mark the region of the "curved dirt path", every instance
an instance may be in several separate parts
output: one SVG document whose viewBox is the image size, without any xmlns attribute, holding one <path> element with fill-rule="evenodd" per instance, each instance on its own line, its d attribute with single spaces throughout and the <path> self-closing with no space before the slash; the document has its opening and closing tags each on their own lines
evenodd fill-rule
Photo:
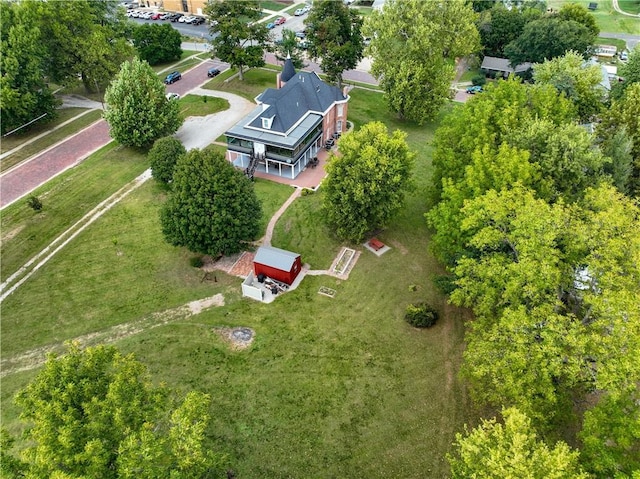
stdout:
<svg viewBox="0 0 640 479">
<path fill-rule="evenodd" d="M 631 17 L 638 18 L 640 17 L 640 14 L 634 14 L 626 12 L 619 7 L 619 5 L 618 0 L 612 0 L 612 4 L 615 11 L 620 14 Z"/>
<path fill-rule="evenodd" d="M 221 293 L 210 297 L 188 303 L 184 305 L 164 311 L 154 313 L 135 321 L 123 324 L 116 325 L 107 329 L 73 338 L 72 341 L 77 342 L 83 347 L 99 344 L 110 344 L 148 330 L 182 320 L 198 314 L 213 307 L 225 306 L 224 297 Z M 37 368 L 45 363 L 48 354 L 53 353 L 59 354 L 65 352 L 64 342 L 36 348 L 8 358 L 3 358 L 0 362 L 0 377 Z"/>
</svg>

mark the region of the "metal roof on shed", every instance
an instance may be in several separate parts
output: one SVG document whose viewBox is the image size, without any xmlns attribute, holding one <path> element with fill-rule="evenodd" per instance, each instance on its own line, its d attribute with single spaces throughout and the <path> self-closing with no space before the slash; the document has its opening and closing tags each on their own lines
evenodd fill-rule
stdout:
<svg viewBox="0 0 640 479">
<path fill-rule="evenodd" d="M 273 247 L 267 246 L 260 246 L 258 249 L 254 258 L 254 262 L 289 272 L 291 269 L 295 261 L 300 255 L 296 253 Z"/>
</svg>

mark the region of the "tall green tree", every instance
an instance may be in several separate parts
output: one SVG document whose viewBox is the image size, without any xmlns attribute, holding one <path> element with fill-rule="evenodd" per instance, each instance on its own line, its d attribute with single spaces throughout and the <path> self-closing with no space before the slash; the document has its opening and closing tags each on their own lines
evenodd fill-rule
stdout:
<svg viewBox="0 0 640 479">
<path fill-rule="evenodd" d="M 368 233 L 387 224 L 404 203 L 405 194 L 411 186 L 411 178 L 415 155 L 409 148 L 406 142 L 406 134 L 398 130 L 389 135 L 385 126 L 379 122 L 372 122 L 363 126 L 357 131 L 345 134 L 338 143 L 339 155 L 332 156 L 327 166 L 327 177 L 324 184 L 323 208 L 326 221 L 339 237 L 357 242 L 363 240 Z"/>
<path fill-rule="evenodd" d="M 152 386 L 146 368 L 131 355 L 123 356 L 115 348 L 102 346 L 82 350 L 75 344 L 70 344 L 65 356 L 50 355 L 42 371 L 16 397 L 16 402 L 22 409 L 21 418 L 29 424 L 25 437 L 29 445 L 23 454 L 27 468 L 26 477 L 54 477 L 147 478 L 155 477 L 204 478 L 221 466 L 222 455 L 212 453 L 204 431 L 209 418 L 208 412 L 209 398 L 201 393 L 189 393 L 181 402 L 166 388 Z"/>
<path fill-rule="evenodd" d="M 46 81 L 45 51 L 40 42 L 40 30 L 34 26 L 30 26 L 25 18 L 24 12 L 25 6 L 19 3 L 9 2 L 3 2 L 0 6 L 2 13 L 2 34 L 0 42 L 0 68 L 1 72 L 0 87 L 0 104 L 1 120 L 0 125 L 1 133 L 4 134 L 44 115 L 43 122 L 55 118 L 58 101 L 54 97 Z"/>
<path fill-rule="evenodd" d="M 209 1 L 205 7 L 205 15 L 218 22 L 209 29 L 213 35 L 211 42 L 212 48 L 212 55 L 238 69 L 240 81 L 244 79 L 244 68 L 249 67 L 260 67 L 264 65 L 264 54 L 269 38 L 269 33 L 264 23 L 257 22 L 261 19 L 261 9 L 258 0 L 236 0 L 232 1 Z"/>
<path fill-rule="evenodd" d="M 46 53 L 44 59 L 47 73 L 52 82 L 63 85 L 72 84 L 80 77 L 87 91 L 104 91 L 105 87 L 118 71 L 121 63 L 133 55 L 134 49 L 129 43 L 127 22 L 121 8 L 116 8 L 117 3 L 112 0 L 94 2 L 87 0 L 61 0 L 53 2 L 43 2 L 28 0 L 23 2 L 30 24 L 38 26 L 41 34 L 40 41 Z"/>
<path fill-rule="evenodd" d="M 178 160 L 173 178 L 173 192 L 163 208 L 161 214 L 162 230 L 167 241 L 174 246 L 185 246 L 191 251 L 214 256 L 235 253 L 242 250 L 249 241 L 255 240 L 260 229 L 261 207 L 253 188 L 253 184 L 219 153 L 211 151 L 192 150 Z"/>
<path fill-rule="evenodd" d="M 504 57 L 504 47 L 512 41 L 515 40 L 522 34 L 524 27 L 528 22 L 541 17 L 543 13 L 542 9 L 534 8 L 508 8 L 501 2 L 495 4 L 489 9 L 482 12 L 478 21 L 478 29 L 483 50 L 485 55 Z"/>
<path fill-rule="evenodd" d="M 611 97 L 617 100 L 621 98 L 626 88 L 636 83 L 640 83 L 640 45 L 636 45 L 634 49 L 631 50 L 628 57 L 628 61 L 619 66 L 618 71 L 618 75 L 625 81 L 617 82 L 612 86 Z"/>
<path fill-rule="evenodd" d="M 596 35 L 586 26 L 573 20 L 563 20 L 555 16 L 543 18 L 527 23 L 522 33 L 518 38 L 507 45 L 504 50 L 505 54 L 513 66 L 526 62 L 539 63 L 564 55 L 570 50 L 578 53 L 587 58 L 590 46 L 595 42 Z"/>
<path fill-rule="evenodd" d="M 177 131 L 183 121 L 180 116 L 177 102 L 168 100 L 165 95 L 165 87 L 161 80 L 147 63 L 134 58 L 132 61 L 124 63 L 119 73 L 107 90 L 105 96 L 107 107 L 104 113 L 104 117 L 109 124 L 111 136 L 121 144 L 141 148 L 147 148 L 158 138 L 172 134 Z"/>
<path fill-rule="evenodd" d="M 304 68 L 305 64 L 303 58 L 303 49 L 299 47 L 299 43 L 297 40 L 296 33 L 292 30 L 286 28 L 282 30 L 282 41 L 276 44 L 275 49 L 276 58 L 283 63 L 288 58 L 290 58 L 296 70 Z"/>
<path fill-rule="evenodd" d="M 590 477 L 580 468 L 578 452 L 572 450 L 563 442 L 557 442 L 552 449 L 539 438 L 529 418 L 514 407 L 502 410 L 504 424 L 497 422 L 495 418 L 490 420 L 483 420 L 479 426 L 471 431 L 466 431 L 466 435 L 456 434 L 455 453 L 448 455 L 453 479 L 484 478 L 523 479 L 586 479 Z"/>
<path fill-rule="evenodd" d="M 549 190 L 549 184 L 554 185 L 538 161 L 530 161 L 536 151 L 529 151 L 517 143 L 509 144 L 515 133 L 526 128 L 538 118 L 548 121 L 549 135 L 560 125 L 574 119 L 575 109 L 568 99 L 558 96 L 554 88 L 549 85 L 526 86 L 515 78 L 488 87 L 487 91 L 445 118 L 436 132 L 433 160 L 434 169 L 432 198 L 433 206 L 427 215 L 427 222 L 437 231 L 432 238 L 431 247 L 435 254 L 448 265 L 452 265 L 463 252 L 468 239 L 462 230 L 460 211 L 465 201 L 481 195 L 489 189 L 507 188 L 517 182 L 535 190 Z"/>
<path fill-rule="evenodd" d="M 329 79 L 341 89 L 342 83 L 342 73 L 346 70 L 354 69 L 363 57 L 364 46 L 361 31 L 362 19 L 358 12 L 350 8 L 342 2 L 330 0 L 317 0 L 314 4 L 311 12 L 305 22 L 309 46 L 308 51 L 311 57 L 315 59 L 320 59 L 320 66 Z"/>
<path fill-rule="evenodd" d="M 422 123 L 427 120 L 433 119 L 449 96 L 450 84 L 456 72 L 452 61 L 457 57 L 463 57 L 479 48 L 479 36 L 475 25 L 476 15 L 469 4 L 462 0 L 453 0 L 445 2 L 427 2 L 419 0 L 391 1 L 386 2 L 383 11 L 375 11 L 367 19 L 363 29 L 366 36 L 372 38 L 369 49 L 372 60 L 372 74 L 379 79 L 381 88 L 385 91 L 385 98 L 389 106 L 401 118 Z"/>
<path fill-rule="evenodd" d="M 576 105 L 579 119 L 584 122 L 588 121 L 600 112 L 603 108 L 607 93 L 601 84 L 602 76 L 600 64 L 585 64 L 584 59 L 581 54 L 571 51 L 562 56 L 549 60 L 541 64 L 533 64 L 533 77 L 535 82 L 541 84 L 549 84 L 555 87 L 559 94 L 564 95 Z"/>
<path fill-rule="evenodd" d="M 135 47 L 138 52 L 140 59 L 146 61 L 151 65 L 172 61 L 180 59 L 182 52 L 181 44 L 182 40 L 180 32 L 172 27 L 168 24 L 145 24 L 136 28 L 133 33 L 133 42 Z"/>
<path fill-rule="evenodd" d="M 632 166 L 628 181 L 627 188 L 631 196 L 636 196 L 640 194 L 640 82 L 632 84 L 624 90 L 624 94 L 620 100 L 613 100 L 609 109 L 604 111 L 601 116 L 601 121 L 597 128 L 597 133 L 598 137 L 605 141 L 609 141 L 623 130 L 631 143 L 631 154 Z"/>
<path fill-rule="evenodd" d="M 571 20 L 583 25 L 588 28 L 594 37 L 598 37 L 600 30 L 598 26 L 594 15 L 582 5 L 577 3 L 565 3 L 556 14 L 557 18 L 566 21 Z"/>
</svg>

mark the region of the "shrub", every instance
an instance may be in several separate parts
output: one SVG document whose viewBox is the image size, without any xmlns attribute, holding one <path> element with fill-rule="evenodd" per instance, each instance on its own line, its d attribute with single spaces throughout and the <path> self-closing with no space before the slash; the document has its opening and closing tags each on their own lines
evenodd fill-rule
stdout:
<svg viewBox="0 0 640 479">
<path fill-rule="evenodd" d="M 483 75 L 474 75 L 476 76 L 472 77 L 472 85 L 477 86 L 482 86 L 486 84 L 486 77 Z"/>
<path fill-rule="evenodd" d="M 41 201 L 37 196 L 33 195 L 27 199 L 27 203 L 29 207 L 30 207 L 35 211 L 40 211 L 43 207 L 43 205 Z"/>
<path fill-rule="evenodd" d="M 423 328 L 432 326 L 436 323 L 438 316 L 436 310 L 426 303 L 417 303 L 408 305 L 406 309 L 405 320 L 414 327 Z"/>
<path fill-rule="evenodd" d="M 200 268 L 204 265 L 204 261 L 202 256 L 196 256 L 190 258 L 190 265 L 195 268 Z"/>
<path fill-rule="evenodd" d="M 162 184 L 167 185 L 171 183 L 176 164 L 179 158 L 186 154 L 186 150 L 178 139 L 169 136 L 157 140 L 149 152 L 148 157 L 152 171 L 153 178 Z"/>
</svg>

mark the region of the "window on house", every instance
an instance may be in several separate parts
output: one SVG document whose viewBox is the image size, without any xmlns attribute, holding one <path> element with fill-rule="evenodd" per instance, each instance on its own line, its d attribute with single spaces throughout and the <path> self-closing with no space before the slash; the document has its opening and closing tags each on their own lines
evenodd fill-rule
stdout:
<svg viewBox="0 0 640 479">
<path fill-rule="evenodd" d="M 337 107 L 337 115 L 339 116 L 343 116 L 344 112 L 344 105 L 340 104 Z"/>
<path fill-rule="evenodd" d="M 189 9 L 187 0 L 182 0 L 182 4 L 183 12 L 189 12 Z"/>
<path fill-rule="evenodd" d="M 270 118 L 261 118 L 262 122 L 262 128 L 267 129 L 271 129 L 274 117 L 273 116 Z"/>
<path fill-rule="evenodd" d="M 337 123 L 337 132 L 340 132 L 340 134 L 343 130 L 343 122 L 342 120 L 338 120 Z"/>
</svg>

